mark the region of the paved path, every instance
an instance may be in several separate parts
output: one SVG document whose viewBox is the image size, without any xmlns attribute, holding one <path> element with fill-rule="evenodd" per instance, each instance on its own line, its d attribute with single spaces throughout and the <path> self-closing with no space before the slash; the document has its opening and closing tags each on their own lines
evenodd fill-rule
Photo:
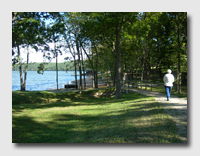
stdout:
<svg viewBox="0 0 200 156">
<path fill-rule="evenodd" d="M 150 91 L 145 90 L 131 89 L 132 91 L 137 92 L 144 95 L 151 96 L 155 97 L 155 100 L 160 103 L 161 106 L 165 109 L 166 113 L 168 113 L 176 123 L 178 130 L 178 132 L 177 132 L 179 135 L 181 140 L 185 143 L 187 143 L 187 100 L 183 98 L 180 98 L 174 95 L 171 95 L 170 101 L 167 101 L 166 95 L 165 94 L 156 92 Z"/>
</svg>

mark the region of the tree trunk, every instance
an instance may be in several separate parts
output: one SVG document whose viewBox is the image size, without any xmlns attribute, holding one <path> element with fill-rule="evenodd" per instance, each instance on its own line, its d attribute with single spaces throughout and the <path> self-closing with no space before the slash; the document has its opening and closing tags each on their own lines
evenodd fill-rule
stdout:
<svg viewBox="0 0 200 156">
<path fill-rule="evenodd" d="M 131 72 L 130 70 L 131 75 L 131 79 L 130 79 L 132 82 L 133 78 L 133 61 L 131 59 Z"/>
<path fill-rule="evenodd" d="M 137 80 L 138 68 L 138 49 L 136 52 L 136 71 L 135 76 L 136 82 L 137 84 Z"/>
<path fill-rule="evenodd" d="M 148 65 L 147 70 L 147 79 L 149 82 L 150 78 L 151 67 L 150 60 L 150 50 L 148 50 L 148 63 L 147 67 Z"/>
<path fill-rule="evenodd" d="M 70 43 L 67 41 L 70 52 L 74 59 L 75 75 L 75 79 L 76 89 L 78 89 L 77 85 L 78 87 L 77 82 L 77 74 L 76 61 L 76 54 L 72 43 L 72 46 L 73 52 L 72 54 Z M 69 36 L 70 40 L 71 40 L 70 34 Z"/>
<path fill-rule="evenodd" d="M 98 73 L 96 69 L 95 74 L 95 88 L 98 88 Z"/>
<path fill-rule="evenodd" d="M 109 79 L 113 80 L 113 71 L 110 65 L 110 70 L 111 78 Z"/>
<path fill-rule="evenodd" d="M 82 65 L 84 76 L 84 89 L 86 89 L 86 85 L 85 76 L 85 70 L 83 62 L 83 56 L 82 49 L 81 47 L 81 51 L 82 61 Z"/>
<path fill-rule="evenodd" d="M 58 65 L 57 58 L 58 56 L 56 50 L 56 44 L 54 42 L 54 47 L 56 58 L 56 77 L 57 89 L 58 91 Z"/>
<path fill-rule="evenodd" d="M 117 68 L 116 63 L 116 56 L 114 52 L 116 51 L 116 46 L 114 41 L 113 43 L 113 47 L 111 52 L 113 55 L 113 57 L 115 57 L 114 72 L 113 73 L 113 85 L 115 88 L 116 84 L 116 73 L 117 69 L 115 68 Z M 105 57 L 106 57 L 106 56 L 105 55 Z"/>
<path fill-rule="evenodd" d="M 116 97 L 114 98 L 118 99 L 122 97 L 121 90 L 121 70 L 122 72 L 121 66 L 121 62 L 120 55 L 121 57 L 120 46 L 120 28 L 118 27 L 116 27 L 116 70 L 117 68 L 116 77 Z"/>
<path fill-rule="evenodd" d="M 113 69 L 115 69 L 114 73 L 113 86 L 116 86 L 116 78 L 117 68 L 116 64 L 117 64 L 115 60 L 115 68 Z"/>
<path fill-rule="evenodd" d="M 78 89 L 78 88 L 77 85 L 78 87 L 77 82 L 77 73 L 76 64 L 76 60 L 74 56 L 74 60 L 75 72 L 75 79 L 76 89 Z"/>
<path fill-rule="evenodd" d="M 95 88 L 95 71 L 93 69 L 92 74 L 92 87 Z"/>
<path fill-rule="evenodd" d="M 98 52 L 96 48 L 96 47 L 95 45 L 97 59 L 96 60 L 96 75 L 95 84 L 95 88 L 98 88 Z"/>
<path fill-rule="evenodd" d="M 27 73 L 28 68 L 29 56 L 29 45 L 27 45 L 27 61 L 25 69 L 24 78 L 24 83 L 23 84 L 24 90 L 26 90 L 25 87 L 26 87 Z"/>
<path fill-rule="evenodd" d="M 94 71 L 93 58 L 93 56 L 92 57 L 92 61 L 91 59 L 89 55 L 88 55 L 81 42 L 80 43 L 80 44 L 85 54 L 86 54 L 90 64 L 93 70 L 92 73 L 92 85 L 93 89 L 95 85 L 94 82 L 94 73 L 93 75 Z M 93 55 L 93 53 L 91 54 Z"/>
<path fill-rule="evenodd" d="M 22 70 L 21 57 L 19 45 L 17 45 L 18 53 L 18 57 L 19 67 L 20 77 L 21 91 L 25 91 L 25 88 L 23 84 L 23 79 Z"/>
<path fill-rule="evenodd" d="M 79 72 L 80 76 L 79 83 L 80 84 L 79 87 L 79 94 L 82 94 L 82 72 L 81 67 L 80 54 L 79 47 L 78 38 L 77 34 L 75 34 L 76 42 L 76 47 L 78 54 L 78 60 Z"/>
<path fill-rule="evenodd" d="M 141 81 L 143 81 L 144 77 L 144 73 L 145 63 L 145 49 L 143 52 L 143 56 L 142 69 Z"/>
<path fill-rule="evenodd" d="M 94 66 L 93 70 L 94 74 L 94 78 L 93 81 L 94 79 L 93 83 L 93 87 L 98 88 L 98 74 L 97 76 L 98 72 L 97 74 L 98 70 L 98 52 L 96 48 L 96 46 L 94 42 L 92 42 L 92 45 L 96 54 L 95 60 L 94 58 L 93 61 L 93 68 Z M 92 59 L 93 57 L 93 52 L 92 54 Z"/>
<path fill-rule="evenodd" d="M 95 88 L 95 72 L 94 65 L 94 61 L 93 52 L 92 54 L 92 68 L 93 66 L 92 70 L 93 68 L 92 75 L 92 87 Z"/>
<path fill-rule="evenodd" d="M 178 46 L 177 50 L 178 48 L 177 52 L 177 56 L 178 60 L 177 65 L 177 90 L 175 90 L 179 93 L 181 93 L 181 77 L 180 64 L 181 64 L 180 61 L 180 47 L 181 49 L 180 45 L 180 41 L 179 37 L 180 39 L 179 30 L 179 14 L 177 11 L 177 19 L 178 17 L 177 26 L 177 40 Z"/>
<path fill-rule="evenodd" d="M 95 88 L 98 88 L 97 79 L 98 79 L 97 76 L 97 71 L 95 69 L 94 74 L 94 84 Z"/>
</svg>

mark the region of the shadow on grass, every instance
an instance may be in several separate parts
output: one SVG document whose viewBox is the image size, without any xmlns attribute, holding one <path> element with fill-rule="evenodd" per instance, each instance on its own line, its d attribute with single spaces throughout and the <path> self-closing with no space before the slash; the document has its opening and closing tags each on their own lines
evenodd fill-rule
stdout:
<svg viewBox="0 0 200 156">
<path fill-rule="evenodd" d="M 13 96 L 12 103 L 13 105 L 26 104 L 30 104 L 43 103 L 60 102 L 65 99 L 68 98 L 72 101 L 73 101 L 79 98 L 80 100 L 81 98 L 81 96 L 80 96 L 75 92 L 57 93 L 39 92 L 19 92 L 21 93 L 16 92 L 12 92 L 12 98 Z"/>
<path fill-rule="evenodd" d="M 75 92 L 55 93 L 41 93 L 33 92 L 25 94 L 21 93 L 13 93 L 12 98 L 13 112 L 17 111 L 18 112 L 23 110 L 24 109 L 42 109 L 56 107 L 67 107 L 74 106 L 103 105 L 109 102 L 111 103 L 114 102 L 122 102 L 128 100 L 136 100 L 144 97 L 143 95 L 136 93 L 134 94 L 138 96 L 128 97 L 124 97 L 123 99 L 119 99 L 115 100 L 114 98 L 102 98 L 95 96 L 93 96 L 94 93 L 99 91 L 86 91 L 88 92 L 83 92 L 81 95 Z"/>
<path fill-rule="evenodd" d="M 95 93 L 100 91 L 102 92 L 106 90 L 106 89 L 104 90 L 99 90 L 83 91 L 82 94 L 78 94 L 78 92 L 68 92 L 56 93 L 44 91 L 31 91 L 33 92 L 25 91 L 13 91 L 12 94 L 12 105 L 27 104 L 45 103 L 60 102 L 64 101 L 67 99 L 72 102 L 76 101 L 92 99 L 99 99 L 99 97 L 93 96 Z"/>
<path fill-rule="evenodd" d="M 15 143 L 82 143 L 182 143 L 182 141 L 176 133 L 177 131 L 176 125 L 172 119 L 168 117 L 155 101 L 149 101 L 145 104 L 144 96 L 136 93 L 132 93 L 128 95 L 123 95 L 123 98 L 118 100 L 111 99 L 100 99 L 96 98 L 92 99 L 85 99 L 85 101 L 78 104 L 74 104 L 73 101 L 56 103 L 45 103 L 41 105 L 16 105 L 15 111 L 25 110 L 23 109 L 51 108 L 56 107 L 81 106 L 110 105 L 117 102 L 123 105 L 125 103 L 129 103 L 129 108 L 121 110 L 112 110 L 112 106 L 109 111 L 108 109 L 99 114 L 79 113 L 79 112 L 71 114 L 69 112 L 53 114 L 51 116 L 51 121 L 40 122 L 31 117 L 26 115 L 22 116 L 13 116 L 12 121 L 13 125 L 12 132 L 12 142 Z M 93 107 L 89 111 L 94 111 L 100 109 Z M 75 102 L 80 100 L 79 99 L 74 99 Z M 72 100 L 75 96 L 72 93 Z M 87 101 L 93 101 L 94 101 L 90 103 Z M 61 96 L 63 98 L 65 94 Z M 153 116 L 156 117 L 149 118 Z"/>
<path fill-rule="evenodd" d="M 125 120 L 117 120 L 123 118 L 127 118 L 126 113 L 118 116 L 108 116 L 110 117 L 102 116 L 96 116 L 82 115 L 81 117 L 77 115 L 68 115 L 64 114 L 56 115 L 55 118 L 56 118 L 54 122 L 48 122 L 44 124 L 39 123 L 26 116 L 22 117 L 13 118 L 13 123 L 15 126 L 12 131 L 13 138 L 12 142 L 15 143 L 181 143 L 182 141 L 178 139 L 178 138 L 172 130 L 174 130 L 175 125 L 173 121 L 169 119 L 164 120 L 162 125 L 156 125 L 152 126 L 150 125 L 146 126 L 126 125 Z M 71 122 L 75 120 L 83 121 L 83 124 L 79 124 L 79 122 Z M 142 112 L 137 114 L 138 117 L 142 116 Z M 130 114 L 130 110 L 128 113 Z"/>
</svg>

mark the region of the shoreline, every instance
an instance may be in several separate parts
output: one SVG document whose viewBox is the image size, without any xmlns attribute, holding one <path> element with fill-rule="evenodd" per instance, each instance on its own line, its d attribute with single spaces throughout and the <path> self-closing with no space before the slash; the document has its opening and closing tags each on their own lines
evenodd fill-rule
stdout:
<svg viewBox="0 0 200 156">
<path fill-rule="evenodd" d="M 89 75 L 86 79 L 85 77 L 86 84 L 86 88 L 92 88 L 92 75 Z M 98 80 L 98 87 L 103 87 L 101 86 L 106 87 L 105 84 L 106 83 L 101 80 Z M 84 89 L 84 79 L 82 79 L 82 86 Z M 77 83 L 79 86 L 80 82 L 80 79 L 77 79 Z M 70 82 L 74 83 L 72 84 L 75 84 L 75 80 Z"/>
<path fill-rule="evenodd" d="M 55 77 L 56 77 L 56 72 L 54 71 L 45 71 L 43 75 L 41 74 L 37 74 L 37 71 L 28 71 L 28 75 L 26 85 L 26 91 L 42 91 L 53 90 L 57 90 L 56 84 L 57 85 Z M 64 86 L 67 84 L 74 84 L 75 82 L 75 80 L 74 71 L 68 71 L 66 74 L 66 71 L 59 71 L 58 84 L 58 89 L 62 89 L 66 87 Z M 12 71 L 12 91 L 20 91 L 21 89 L 21 85 L 19 79 L 20 81 L 20 76 L 18 71 Z M 92 75 L 87 74 L 89 75 L 86 75 L 86 79 Z M 77 78 L 80 78 L 78 75 Z"/>
<path fill-rule="evenodd" d="M 48 90 L 46 91 L 53 92 L 68 92 L 77 91 L 80 89 L 72 89 L 68 90 L 65 88 L 59 88 L 58 90 L 56 89 L 52 90 Z M 92 76 L 88 76 L 90 77 L 85 78 L 86 82 L 86 86 L 85 89 L 89 89 L 93 88 L 92 85 Z M 105 86 L 105 82 L 104 82 L 100 80 L 98 80 L 98 88 L 107 88 L 107 86 Z M 84 78 L 82 81 L 82 88 L 84 91 L 84 83 L 83 85 L 84 81 Z M 79 86 L 79 84 L 80 80 L 78 78 L 77 82 Z M 70 82 L 74 82 L 76 81 L 72 81 Z"/>
<path fill-rule="evenodd" d="M 65 85 L 68 84 L 75 84 L 75 77 L 73 77 L 72 81 L 68 81 L 63 83 L 58 89 L 58 90 L 56 88 L 52 87 L 52 89 L 49 85 L 49 88 L 48 88 L 41 90 L 38 88 L 40 90 L 34 90 L 36 89 L 32 90 L 33 89 L 29 90 L 29 88 L 26 88 L 26 91 L 53 91 L 57 90 L 57 91 L 62 90 L 66 90 Z M 92 75 L 90 74 L 88 75 L 87 75 L 85 79 L 86 83 L 86 85 L 84 88 L 84 77 L 82 80 L 82 88 L 84 89 L 93 88 L 92 85 Z M 105 84 L 106 83 L 102 80 L 100 78 L 98 81 L 98 88 L 107 87 Z M 80 82 L 80 79 L 79 80 L 78 78 L 80 78 L 79 75 L 77 78 L 77 83 L 79 86 Z M 16 90 L 11 90 L 14 91 L 20 91 L 20 88 Z"/>
<path fill-rule="evenodd" d="M 86 78 L 85 79 L 86 80 L 90 78 L 91 80 L 92 76 L 91 75 Z M 71 81 L 69 82 L 75 83 L 75 80 Z M 77 79 L 78 84 L 80 80 L 81 79 Z M 82 81 L 84 81 L 84 79 L 83 77 Z"/>
</svg>

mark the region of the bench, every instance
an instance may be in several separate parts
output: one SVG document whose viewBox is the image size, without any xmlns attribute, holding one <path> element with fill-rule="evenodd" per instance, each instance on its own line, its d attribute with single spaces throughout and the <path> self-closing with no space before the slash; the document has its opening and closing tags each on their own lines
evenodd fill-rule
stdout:
<svg viewBox="0 0 200 156">
<path fill-rule="evenodd" d="M 78 85 L 72 84 L 67 84 L 65 85 L 64 85 L 66 89 L 71 88 L 78 88 Z"/>
</svg>

